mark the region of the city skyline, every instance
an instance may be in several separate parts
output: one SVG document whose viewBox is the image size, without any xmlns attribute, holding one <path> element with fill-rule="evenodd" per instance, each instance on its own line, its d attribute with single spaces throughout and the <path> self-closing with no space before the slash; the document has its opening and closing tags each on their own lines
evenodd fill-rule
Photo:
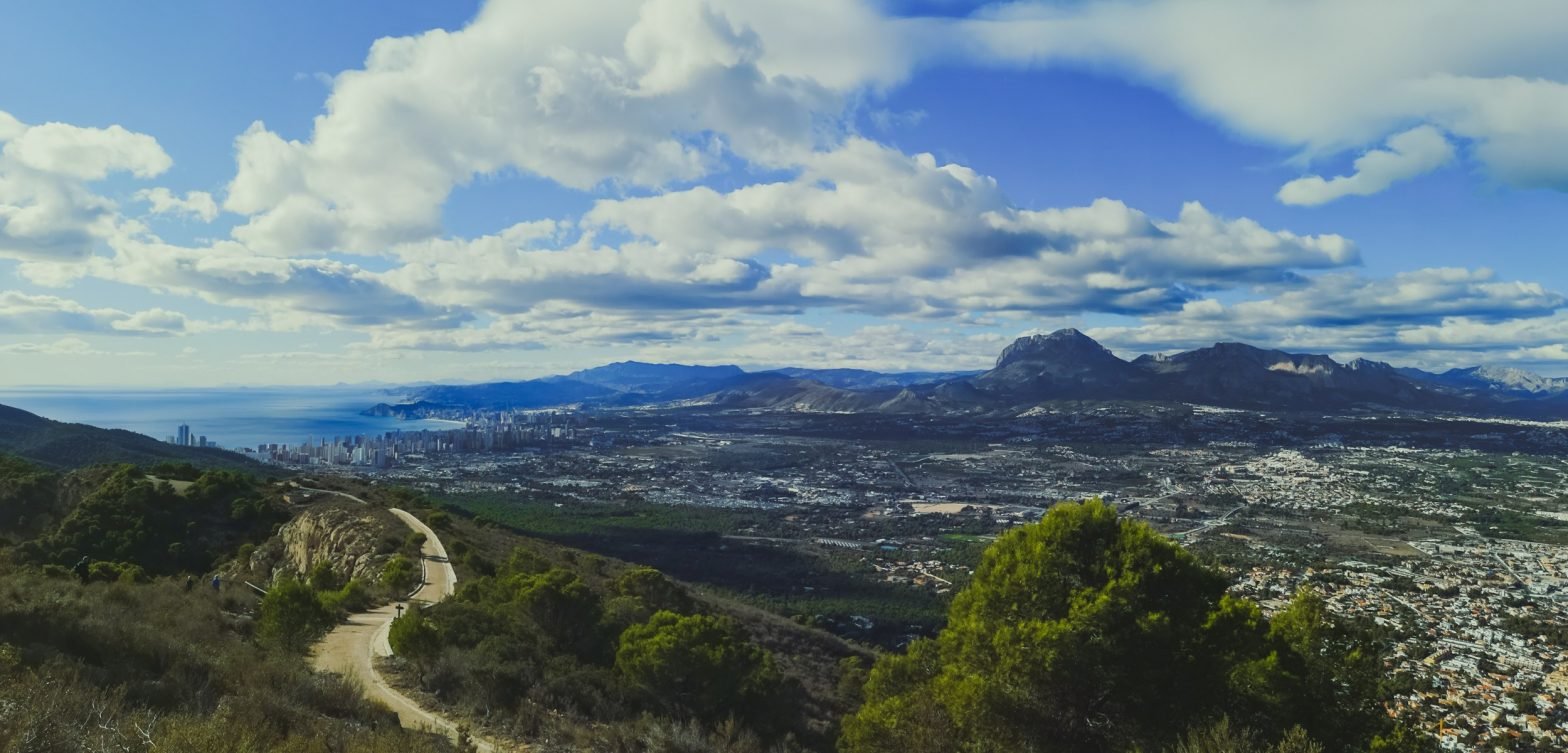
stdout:
<svg viewBox="0 0 1568 753">
<path fill-rule="evenodd" d="M 375 15 L 293 1 L 252 8 L 99 6 L 67 2 L 11 9 L 0 51 L 0 385 L 167 386 L 522 379 L 620 361 L 919 370 L 984 369 L 1013 337 L 1074 325 L 1126 358 L 1229 341 L 1435 369 L 1496 363 L 1568 375 L 1568 269 L 1559 263 L 1568 112 L 1568 17 L 1546 1 L 1487 8 L 1456 2 L 1234 4 L 1164 0 L 1104 4 L 816 1 L 782 12 L 772 3 L 620 0 L 576 9 L 521 2 L 391 3 Z"/>
</svg>

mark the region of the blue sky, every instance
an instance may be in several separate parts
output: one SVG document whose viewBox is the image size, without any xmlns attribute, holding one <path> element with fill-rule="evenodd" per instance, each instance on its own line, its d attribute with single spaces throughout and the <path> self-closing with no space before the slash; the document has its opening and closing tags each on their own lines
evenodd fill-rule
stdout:
<svg viewBox="0 0 1568 753">
<path fill-rule="evenodd" d="M 609 0 L 586 9 L 525 2 L 333 4 L 35 4 L 9 9 L 0 51 L 0 384 L 261 384 L 520 378 L 624 359 L 905 369 L 982 368 L 1014 336 L 1078 325 L 1124 356 L 1189 348 L 1225 340 L 1438 369 L 1490 361 L 1568 374 L 1568 276 L 1561 227 L 1568 161 L 1568 19 L 1545 1 L 1479 9 L 1472 3 L 1392 0 L 1373 9 L 1344 0 L 1235 6 L 1206 0 L 1081 3 L 899 3 L 811 0 L 790 7 L 750 0 Z"/>
</svg>

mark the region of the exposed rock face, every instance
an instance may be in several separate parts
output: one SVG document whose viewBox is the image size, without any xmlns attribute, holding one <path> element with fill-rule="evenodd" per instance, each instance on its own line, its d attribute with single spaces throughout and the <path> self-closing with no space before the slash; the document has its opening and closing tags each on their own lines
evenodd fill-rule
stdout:
<svg viewBox="0 0 1568 753">
<path fill-rule="evenodd" d="M 299 576 L 309 572 L 319 562 L 325 561 L 340 575 L 371 580 L 377 577 L 391 555 L 386 539 L 400 540 L 407 531 L 393 526 L 389 515 L 383 511 L 363 507 L 332 504 L 305 509 L 281 528 L 274 538 L 254 553 L 249 564 L 253 572 L 267 574 L 270 581 L 284 575 Z"/>
<path fill-rule="evenodd" d="M 1461 369 L 1453 369 L 1438 376 L 1441 381 L 1463 387 L 1524 395 L 1555 395 L 1568 393 L 1568 378 L 1554 378 L 1546 377 L 1518 368 L 1495 365 L 1483 365 Z"/>
<path fill-rule="evenodd" d="M 1045 334 L 1020 338 L 1005 348 L 997 359 L 996 368 L 1000 369 L 1012 363 L 1020 361 L 1033 361 L 1052 364 L 1060 369 L 1075 370 L 1090 370 L 1114 364 L 1125 364 L 1121 360 L 1097 342 L 1075 329 L 1069 328 Z"/>
<path fill-rule="evenodd" d="M 1131 365 L 1076 329 L 1064 329 L 1048 334 L 1020 338 L 1003 350 L 995 368 L 970 380 L 974 387 L 999 401 L 1114 397 L 1128 392 L 1128 383 L 1142 376 Z"/>
</svg>

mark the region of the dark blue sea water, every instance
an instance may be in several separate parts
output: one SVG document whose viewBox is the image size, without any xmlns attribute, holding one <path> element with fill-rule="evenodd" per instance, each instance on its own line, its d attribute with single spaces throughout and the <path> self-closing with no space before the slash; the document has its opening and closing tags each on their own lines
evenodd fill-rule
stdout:
<svg viewBox="0 0 1568 753">
<path fill-rule="evenodd" d="M 453 428 L 455 424 L 439 421 L 400 421 L 396 419 L 361 416 L 359 412 L 379 402 L 398 402 L 397 397 L 362 388 L 255 388 L 160 390 L 122 390 L 43 388 L 0 389 L 0 403 L 56 420 L 130 430 L 162 440 L 175 433 L 181 423 L 190 425 L 193 435 L 205 435 L 209 440 L 227 448 L 252 447 L 262 443 L 299 444 L 311 438 L 378 434 L 393 430 L 442 429 Z"/>
</svg>

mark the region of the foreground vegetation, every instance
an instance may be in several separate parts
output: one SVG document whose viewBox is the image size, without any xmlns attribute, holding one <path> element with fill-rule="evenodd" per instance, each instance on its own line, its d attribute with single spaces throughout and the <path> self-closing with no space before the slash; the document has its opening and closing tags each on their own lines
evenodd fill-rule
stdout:
<svg viewBox="0 0 1568 753">
<path fill-rule="evenodd" d="M 143 469 L 128 465 L 97 466 L 64 473 L 0 455 L 0 751 L 198 751 L 203 753 L 451 751 L 444 739 L 402 731 L 391 714 L 366 702 L 350 679 L 313 674 L 300 657 L 304 642 L 327 626 L 363 592 L 316 572 L 305 592 L 320 611 L 306 633 L 290 633 L 285 597 L 260 604 L 244 590 L 215 591 L 193 581 L 250 544 L 266 539 L 287 516 L 260 479 L 230 470 L 203 470 L 184 463 L 161 463 Z M 273 590 L 288 598 L 291 588 Z"/>
<path fill-rule="evenodd" d="M 1093 502 L 1055 507 L 1041 523 L 1009 532 L 988 550 L 971 584 L 955 600 L 947 627 L 936 640 L 916 641 L 906 654 L 885 656 L 872 670 L 864 688 L 865 705 L 845 723 L 840 751 L 854 753 L 1207 750 L 1318 750 L 1333 753 L 1424 750 L 1428 743 L 1392 725 L 1382 708 L 1385 682 L 1381 640 L 1365 626 L 1335 620 L 1316 597 L 1304 591 L 1283 613 L 1266 620 L 1256 604 L 1226 595 L 1226 580 L 1144 524 L 1120 518 L 1105 504 Z"/>
<path fill-rule="evenodd" d="M 0 751 L 22 753 L 81 751 L 190 751 L 202 753 L 374 753 L 400 751 L 421 753 L 453 750 L 442 738 L 403 731 L 389 713 L 366 702 L 350 680 L 311 672 L 298 655 L 257 642 L 245 613 L 252 605 L 163 578 L 150 583 L 94 583 L 83 586 L 69 577 L 49 577 L 36 570 L 0 564 Z"/>
<path fill-rule="evenodd" d="M 629 753 L 781 753 L 837 750 L 841 753 L 1359 753 L 1428 751 L 1428 741 L 1392 725 L 1385 713 L 1384 642 L 1367 626 L 1334 619 L 1309 592 L 1269 619 L 1251 602 L 1227 596 L 1225 579 L 1161 535 L 1097 502 L 1057 506 L 1041 523 L 1014 529 L 987 549 L 972 580 L 954 599 L 940 635 L 875 659 L 828 636 L 685 586 L 653 568 L 626 564 L 447 514 L 403 490 L 357 490 L 373 501 L 412 508 L 440 532 L 463 577 L 457 596 L 427 609 L 412 608 L 393 624 L 390 639 L 398 656 L 386 669 L 423 702 L 496 735 L 528 740 L 533 750 Z M 0 741 L 0 751 L 108 750 L 311 751 L 447 750 L 446 741 L 405 732 L 344 680 L 310 673 L 300 654 L 341 616 L 410 586 L 419 540 L 391 541 L 394 555 L 376 583 L 354 580 L 327 565 L 273 582 L 265 599 L 190 587 L 184 573 L 203 572 L 274 532 L 286 513 L 260 481 L 227 471 L 109 466 L 63 474 L 0 458 Z M 73 559 L 91 562 L 85 572 L 66 568 Z"/>
<path fill-rule="evenodd" d="M 534 749 L 546 751 L 778 751 L 831 749 L 837 718 L 850 708 L 836 694 L 836 666 L 841 659 L 861 653 L 831 637 L 746 607 L 692 592 L 651 567 L 632 566 L 435 514 L 443 539 L 462 572 L 457 596 L 431 608 L 411 610 L 393 624 L 390 639 L 399 659 L 388 669 L 417 695 L 454 716 L 471 720 L 491 736 L 529 740 Z"/>
</svg>

